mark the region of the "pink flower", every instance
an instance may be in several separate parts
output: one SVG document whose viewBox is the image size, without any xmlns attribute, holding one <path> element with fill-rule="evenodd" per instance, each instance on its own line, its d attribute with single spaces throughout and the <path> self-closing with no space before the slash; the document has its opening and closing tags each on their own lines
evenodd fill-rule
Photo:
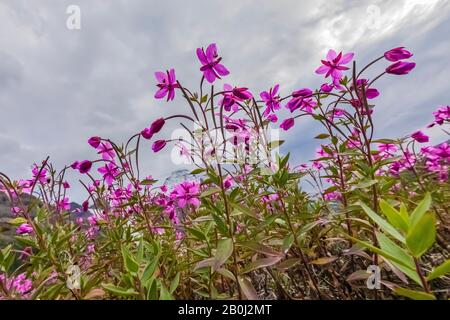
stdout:
<svg viewBox="0 0 450 320">
<path fill-rule="evenodd" d="M 264 112 L 263 111 L 263 116 L 267 117 L 270 113 L 280 109 L 280 97 L 281 96 L 277 95 L 279 89 L 279 85 L 277 83 L 275 86 L 268 91 L 265 91 L 260 94 L 260 96 L 265 103 L 266 104 L 266 108 Z"/>
<path fill-rule="evenodd" d="M 70 188 L 70 184 L 66 181 L 64 181 L 63 184 L 63 188 L 65 189 L 69 189 Z"/>
<path fill-rule="evenodd" d="M 368 80 L 366 79 L 358 79 L 357 81 L 358 93 L 358 97 L 359 95 L 362 99 L 362 88 L 364 87 L 366 91 L 365 92 L 366 98 L 369 99 L 373 99 L 379 96 L 379 94 L 380 94 L 378 90 L 374 88 L 367 88 L 368 82 Z"/>
<path fill-rule="evenodd" d="M 330 84 L 324 83 L 326 84 L 322 84 L 321 87 L 321 91 L 327 93 L 331 92 L 333 90 L 334 86 L 331 84 Z"/>
<path fill-rule="evenodd" d="M 30 291 L 32 287 L 32 281 L 26 278 L 25 274 L 23 273 L 19 275 L 13 280 L 13 286 L 16 291 L 21 294 L 24 294 Z"/>
<path fill-rule="evenodd" d="M 103 159 L 106 160 L 110 160 L 114 159 L 115 155 L 114 149 L 110 143 L 108 142 L 102 142 L 97 149 L 99 155 L 100 154 L 101 154 Z"/>
<path fill-rule="evenodd" d="M 87 219 L 90 226 L 96 226 L 98 223 L 98 219 L 94 216 L 89 216 Z"/>
<path fill-rule="evenodd" d="M 223 185 L 225 189 L 229 189 L 232 185 L 233 183 L 233 179 L 231 175 L 228 175 L 223 181 Z"/>
<path fill-rule="evenodd" d="M 399 75 L 405 75 L 415 68 L 416 64 L 413 62 L 408 62 L 398 61 L 386 68 L 386 73 L 390 74 Z"/>
<path fill-rule="evenodd" d="M 445 123 L 443 122 L 449 122 L 450 120 L 450 106 L 443 106 L 439 108 L 438 109 L 438 110 L 434 112 L 433 113 L 433 114 L 435 118 L 434 122 L 430 125 L 429 126 L 429 127 L 433 127 L 435 124 L 442 125 Z"/>
<path fill-rule="evenodd" d="M 280 129 L 281 128 L 286 131 L 288 131 L 295 123 L 294 119 L 292 118 L 287 118 L 289 119 L 285 119 L 280 125 Z"/>
<path fill-rule="evenodd" d="M 16 229 L 16 233 L 19 234 L 29 234 L 33 232 L 33 230 L 32 226 L 27 223 L 23 223 Z"/>
<path fill-rule="evenodd" d="M 82 210 L 83 212 L 87 212 L 89 208 L 89 202 L 90 201 L 86 200 L 82 203 Z"/>
<path fill-rule="evenodd" d="M 343 55 L 341 51 L 338 55 L 334 50 L 330 49 L 326 57 L 326 60 L 321 60 L 322 64 L 315 72 L 318 74 L 326 74 L 325 76 L 326 78 L 331 75 L 333 79 L 338 80 L 342 79 L 342 71 L 348 70 L 349 68 L 342 65 L 348 64 L 353 58 L 355 54 L 351 53 L 347 53 Z"/>
<path fill-rule="evenodd" d="M 239 107 L 237 102 L 241 102 L 253 98 L 252 94 L 247 90 L 249 89 L 244 87 L 240 88 L 236 87 L 233 88 L 230 84 L 224 84 L 223 91 L 224 89 L 223 98 L 219 101 L 219 105 L 223 106 L 226 111 L 230 111 L 231 109 L 235 112 L 237 112 Z"/>
<path fill-rule="evenodd" d="M 276 114 L 272 114 L 268 115 L 266 119 L 271 122 L 276 123 L 278 120 L 278 118 Z"/>
<path fill-rule="evenodd" d="M 33 178 L 33 180 L 40 182 L 40 183 L 44 184 L 47 182 L 46 173 L 47 171 L 48 170 L 39 168 L 35 163 L 32 170 Z"/>
<path fill-rule="evenodd" d="M 13 208 L 12 206 L 10 210 L 11 212 L 14 216 L 20 215 L 18 214 L 23 213 L 23 209 L 19 207 L 15 206 Z"/>
<path fill-rule="evenodd" d="M 450 145 L 446 142 L 441 144 L 435 149 L 435 154 L 439 157 L 444 160 L 449 160 L 450 158 Z"/>
<path fill-rule="evenodd" d="M 92 137 L 88 139 L 88 143 L 94 148 L 98 148 L 101 142 L 101 138 L 96 136 L 95 136 L 93 137 Z"/>
<path fill-rule="evenodd" d="M 164 140 L 158 140 L 154 142 L 152 146 L 152 149 L 155 153 L 158 152 L 163 149 L 166 145 L 166 141 Z"/>
<path fill-rule="evenodd" d="M 396 61 L 407 59 L 413 56 L 413 54 L 407 50 L 404 49 L 404 47 L 399 47 L 390 50 L 384 53 L 384 57 L 389 61 L 394 62 L 398 62 Z"/>
<path fill-rule="evenodd" d="M 112 184 L 114 180 L 119 174 L 119 169 L 114 163 L 110 162 L 109 162 L 103 167 L 98 168 L 98 172 L 102 174 L 103 174 L 103 178 L 108 185 L 112 185 Z"/>
<path fill-rule="evenodd" d="M 95 252 L 95 244 L 90 244 L 87 246 L 87 250 L 88 254 L 91 254 Z"/>
<path fill-rule="evenodd" d="M 414 132 L 411 136 L 413 139 L 420 143 L 424 143 L 429 142 L 429 137 L 426 135 L 421 131 Z"/>
<path fill-rule="evenodd" d="M 195 207 L 199 207 L 200 205 L 199 195 L 200 191 L 200 186 L 198 182 L 192 181 L 185 181 L 175 186 L 174 190 L 171 192 L 170 197 L 173 200 L 175 200 L 180 208 L 183 208 L 188 205 L 191 205 Z"/>
<path fill-rule="evenodd" d="M 397 151 L 398 149 L 396 145 L 387 143 L 388 144 L 381 143 L 379 146 L 379 150 L 380 152 L 393 153 Z"/>
<path fill-rule="evenodd" d="M 58 211 L 59 210 L 69 210 L 70 208 L 69 198 L 65 197 L 64 199 L 60 200 L 57 204 Z"/>
<path fill-rule="evenodd" d="M 167 101 L 172 100 L 174 99 L 175 95 L 175 89 L 180 87 L 179 86 L 176 80 L 175 72 L 174 68 L 169 70 L 164 73 L 159 71 L 155 73 L 155 77 L 158 82 L 157 86 L 159 89 L 155 94 L 154 98 L 159 99 L 163 99 L 167 94 Z"/>
<path fill-rule="evenodd" d="M 226 67 L 220 64 L 222 58 L 218 56 L 216 44 L 212 43 L 206 48 L 206 54 L 203 48 L 197 48 L 196 52 L 197 56 L 203 66 L 200 69 L 203 73 L 204 76 L 209 83 L 213 83 L 216 78 L 221 80 L 220 76 L 225 76 L 229 74 L 229 72 Z"/>
<path fill-rule="evenodd" d="M 288 103 L 286 106 L 291 112 L 291 113 L 302 106 L 304 99 L 307 98 L 311 97 L 313 92 L 309 89 L 308 88 L 304 88 L 296 91 L 292 93 L 292 98 Z"/>
</svg>

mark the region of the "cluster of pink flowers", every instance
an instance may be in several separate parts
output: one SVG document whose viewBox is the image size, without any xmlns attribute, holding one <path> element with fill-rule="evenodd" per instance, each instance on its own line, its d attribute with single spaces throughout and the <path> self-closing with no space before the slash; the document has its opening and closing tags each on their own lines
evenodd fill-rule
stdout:
<svg viewBox="0 0 450 320">
<path fill-rule="evenodd" d="M 425 147 L 421 149 L 421 153 L 425 158 L 425 165 L 428 171 L 430 172 L 437 173 L 439 181 L 444 181 L 448 180 L 448 175 L 450 160 L 450 145 L 446 142 L 434 147 Z"/>
<path fill-rule="evenodd" d="M 450 106 L 442 106 L 437 109 L 437 111 L 433 112 L 435 119 L 433 123 L 428 126 L 431 127 L 432 127 L 436 125 L 442 126 L 445 123 L 450 123 Z"/>
<path fill-rule="evenodd" d="M 11 278 L 7 278 L 5 274 L 0 274 L 0 282 L 2 282 L 3 287 L 9 292 L 13 291 L 14 293 L 19 294 L 22 298 L 26 298 L 28 293 L 32 290 L 33 282 L 29 279 L 28 279 L 24 273 L 22 273 L 15 277 Z"/>
</svg>

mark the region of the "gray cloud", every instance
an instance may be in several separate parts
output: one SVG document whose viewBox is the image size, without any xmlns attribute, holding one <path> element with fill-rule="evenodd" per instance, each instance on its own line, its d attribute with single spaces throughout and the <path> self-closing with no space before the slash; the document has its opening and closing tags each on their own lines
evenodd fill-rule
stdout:
<svg viewBox="0 0 450 320">
<path fill-rule="evenodd" d="M 387 78 L 378 84 L 383 96 L 378 97 L 375 117 L 379 136 L 401 136 L 426 125 L 431 119 L 431 113 L 436 106 L 450 102 L 447 76 L 450 71 L 447 35 L 450 25 L 448 1 L 415 0 L 331 1 L 205 1 L 135 1 L 113 0 L 109 1 L 65 0 L 56 2 L 48 0 L 30 1 L 18 0 L 0 2 L 0 120 L 0 143 L 2 152 L 0 169 L 15 178 L 27 177 L 31 163 L 40 161 L 48 154 L 58 167 L 76 160 L 94 158 L 95 152 L 85 142 L 91 135 L 99 135 L 123 141 L 158 117 L 181 112 L 187 107 L 180 97 L 170 103 L 153 99 L 154 89 L 153 71 L 174 67 L 180 80 L 189 87 L 197 87 L 200 75 L 194 49 L 216 41 L 225 65 L 232 71 L 224 82 L 249 86 L 256 94 L 279 82 L 285 95 L 298 87 L 315 87 L 325 81 L 312 73 L 329 48 L 355 52 L 359 64 L 366 63 L 394 46 L 404 45 L 414 51 L 418 67 L 411 75 L 399 78 Z M 310 121 L 302 120 L 287 135 L 286 149 L 292 150 L 294 161 L 305 161 L 313 156 L 315 144 L 311 139 L 320 130 Z M 153 155 L 148 143 L 142 153 L 143 170 L 161 179 L 174 169 L 169 160 L 169 150 Z M 66 25 L 66 7 L 71 4 L 79 5 L 82 13 L 81 30 L 67 30 Z M 378 29 L 367 24 L 375 17 L 367 9 L 379 7 Z M 166 131 L 167 136 L 177 124 L 172 122 Z"/>
</svg>

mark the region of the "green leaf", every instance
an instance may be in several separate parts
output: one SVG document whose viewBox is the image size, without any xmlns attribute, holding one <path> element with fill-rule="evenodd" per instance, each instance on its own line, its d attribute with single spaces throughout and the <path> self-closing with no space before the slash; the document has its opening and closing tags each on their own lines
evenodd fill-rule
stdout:
<svg viewBox="0 0 450 320">
<path fill-rule="evenodd" d="M 379 225 L 381 229 L 402 243 L 405 243 L 405 238 L 391 225 L 385 220 L 377 214 L 370 208 L 366 205 L 364 203 L 360 202 L 359 204 L 370 218 Z"/>
<path fill-rule="evenodd" d="M 408 232 L 408 220 L 405 220 L 403 216 L 394 208 L 387 202 L 385 200 L 381 200 L 379 204 L 380 204 L 380 208 L 383 213 L 387 218 L 390 224 L 406 233 Z"/>
<path fill-rule="evenodd" d="M 247 277 L 239 276 L 238 279 L 239 286 L 241 287 L 243 293 L 248 300 L 259 300 L 259 298 L 256 291 L 251 282 Z"/>
<path fill-rule="evenodd" d="M 141 181 L 140 180 L 140 185 L 152 185 L 157 182 L 157 180 L 151 179 L 145 179 Z"/>
<path fill-rule="evenodd" d="M 277 264 L 276 268 L 282 271 L 286 270 L 292 267 L 301 262 L 301 260 L 297 258 L 290 258 L 278 264 Z"/>
<path fill-rule="evenodd" d="M 170 287 L 169 292 L 172 294 L 178 287 L 180 279 L 180 272 L 178 272 L 175 277 L 172 281 Z"/>
<path fill-rule="evenodd" d="M 165 285 L 162 282 L 160 285 L 160 300 L 174 300 L 173 296 L 170 293 L 167 289 Z"/>
<path fill-rule="evenodd" d="M 192 171 L 191 172 L 192 175 L 195 175 L 201 173 L 205 171 L 206 170 L 202 168 L 199 168 L 195 169 Z"/>
<path fill-rule="evenodd" d="M 450 259 L 434 269 L 428 274 L 427 279 L 429 281 L 430 281 L 445 275 L 445 274 L 450 273 Z"/>
<path fill-rule="evenodd" d="M 333 262 L 337 260 L 339 258 L 335 257 L 323 257 L 315 260 L 311 261 L 312 264 L 321 265 L 325 265 Z"/>
<path fill-rule="evenodd" d="M 212 187 L 214 188 L 210 188 L 202 192 L 201 195 L 202 198 L 207 197 L 216 193 L 222 192 L 221 191 L 221 189 L 217 187 Z"/>
<path fill-rule="evenodd" d="M 270 257 L 266 258 L 263 258 L 250 263 L 244 267 L 243 271 L 242 269 L 242 274 L 248 273 L 248 272 L 273 265 L 280 261 L 282 257 Z"/>
<path fill-rule="evenodd" d="M 195 237 L 198 239 L 203 241 L 207 241 L 207 238 L 203 232 L 197 229 L 193 228 L 185 227 L 185 229 Z"/>
<path fill-rule="evenodd" d="M 141 278 L 141 282 L 145 285 L 152 277 L 156 269 L 158 263 L 158 259 L 157 257 L 151 260 L 146 266 L 144 270 Z"/>
<path fill-rule="evenodd" d="M 138 263 L 128 250 L 124 247 L 122 247 L 122 255 L 124 262 L 125 267 L 127 271 L 133 274 L 135 274 L 137 273 L 139 269 L 139 265 Z"/>
<path fill-rule="evenodd" d="M 8 223 L 14 225 L 20 225 L 24 223 L 27 223 L 27 220 L 25 218 L 21 217 L 16 217 L 16 218 L 8 220 Z"/>
<path fill-rule="evenodd" d="M 281 254 L 271 247 L 264 245 L 264 244 L 252 241 L 248 241 L 241 244 L 243 246 L 251 249 L 259 253 L 266 254 L 264 255 L 271 256 L 280 256 Z"/>
<path fill-rule="evenodd" d="M 283 246 L 282 244 L 283 253 L 287 253 L 291 247 L 294 242 L 295 239 L 293 234 L 288 234 L 283 240 Z"/>
<path fill-rule="evenodd" d="M 364 189 L 373 186 L 373 185 L 378 183 L 378 181 L 376 180 L 366 179 L 364 180 L 363 180 L 354 186 L 354 187 L 360 189 Z"/>
<path fill-rule="evenodd" d="M 415 269 L 414 259 L 403 249 L 397 245 L 386 236 L 378 231 L 376 234 L 378 242 L 382 250 L 395 257 L 402 261 L 402 264 L 397 263 L 388 259 L 392 264 L 409 277 L 413 280 L 420 285 L 422 285 L 421 281 Z"/>
<path fill-rule="evenodd" d="M 220 217 L 216 214 L 215 213 L 211 213 L 211 214 L 218 229 L 222 235 L 226 235 L 228 234 L 228 230 L 227 226 L 224 221 L 223 221 L 221 217 Z"/>
<path fill-rule="evenodd" d="M 314 138 L 317 139 L 326 139 L 330 137 L 330 135 L 325 133 L 323 133 L 318 135 Z"/>
<path fill-rule="evenodd" d="M 408 234 L 406 240 L 407 247 L 416 258 L 421 256 L 434 244 L 436 236 L 435 219 L 432 214 L 426 214 L 417 222 L 413 225 Z"/>
<path fill-rule="evenodd" d="M 403 288 L 397 288 L 393 290 L 396 294 L 415 300 L 436 300 L 436 297 L 433 295 L 423 292 L 411 290 Z"/>
<path fill-rule="evenodd" d="M 234 281 L 236 281 L 236 278 L 232 272 L 227 269 L 223 268 L 221 268 L 217 270 L 217 273 L 221 274 L 221 275 L 226 277 Z"/>
<path fill-rule="evenodd" d="M 430 193 L 427 192 L 424 198 L 415 209 L 412 213 L 410 217 L 410 226 L 412 227 L 419 222 L 419 221 L 422 217 L 429 209 L 431 205 L 431 197 Z"/>
<path fill-rule="evenodd" d="M 128 289 L 113 285 L 114 284 L 102 284 L 102 287 L 106 289 L 108 291 L 114 294 L 114 295 L 126 297 L 130 297 L 138 295 L 138 293 L 132 288 L 130 288 Z"/>
<path fill-rule="evenodd" d="M 220 268 L 228 259 L 231 255 L 233 251 L 233 243 L 232 239 L 228 238 L 224 239 L 222 239 L 218 241 L 218 243 L 216 253 L 214 258 L 214 262 L 212 266 L 212 271 L 214 272 Z"/>
<path fill-rule="evenodd" d="M 406 264 L 400 259 L 385 251 L 381 249 L 376 247 L 369 243 L 347 235 L 345 236 L 362 246 L 372 251 L 373 252 L 378 254 L 391 261 L 391 262 L 395 262 L 405 267 L 409 268 L 410 267 Z"/>
<path fill-rule="evenodd" d="M 268 144 L 268 148 L 271 150 L 280 146 L 286 141 L 283 140 L 275 140 L 277 141 L 272 141 Z"/>
</svg>

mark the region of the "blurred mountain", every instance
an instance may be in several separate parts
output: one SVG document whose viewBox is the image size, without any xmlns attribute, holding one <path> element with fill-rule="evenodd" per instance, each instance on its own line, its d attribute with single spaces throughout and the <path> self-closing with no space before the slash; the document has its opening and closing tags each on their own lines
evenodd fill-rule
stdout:
<svg viewBox="0 0 450 320">
<path fill-rule="evenodd" d="M 172 172 L 164 181 L 164 185 L 166 185 L 169 189 L 169 190 L 175 186 L 176 185 L 184 181 L 200 181 L 200 179 L 199 175 L 195 175 L 191 174 L 189 170 L 183 169 L 179 170 L 177 170 Z"/>
</svg>

